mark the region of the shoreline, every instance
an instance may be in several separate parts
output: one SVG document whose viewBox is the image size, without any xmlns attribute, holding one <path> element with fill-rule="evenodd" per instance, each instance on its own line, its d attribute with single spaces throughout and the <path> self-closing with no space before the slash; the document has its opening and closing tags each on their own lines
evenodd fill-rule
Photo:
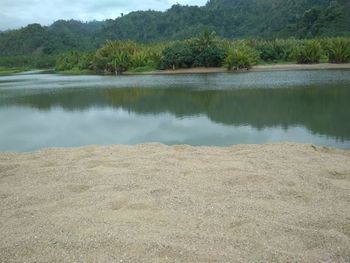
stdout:
<svg viewBox="0 0 350 263">
<path fill-rule="evenodd" d="M 75 148 L 51 148 L 28 153 L 0 153 L 0 215 L 0 253 L 3 261 L 22 261 L 31 262 L 46 261 L 91 262 L 95 261 L 118 262 L 244 262 L 270 261 L 289 262 L 346 262 L 350 257 L 349 199 L 350 179 L 350 151 L 299 143 L 276 143 L 261 145 L 238 145 L 230 147 L 196 147 L 183 145 L 169 146 L 157 143 L 135 145 L 91 146 Z"/>
<path fill-rule="evenodd" d="M 228 71 L 226 68 L 222 67 L 200 67 L 184 69 L 169 70 L 160 70 L 141 72 L 134 72 L 130 71 L 124 72 L 121 76 L 146 75 L 170 75 L 193 74 L 230 73 L 262 72 L 286 71 L 301 70 L 334 70 L 341 69 L 350 70 L 350 63 L 337 64 L 331 63 L 321 63 L 317 64 L 274 64 L 258 65 L 254 66 L 249 70 Z M 85 71 L 87 70 L 79 71 L 75 70 L 69 71 L 55 71 L 51 69 L 36 70 L 39 72 L 53 71 L 53 74 L 72 75 L 93 75 L 112 76 L 115 74 L 109 74 L 97 73 L 93 71 Z M 24 71 L 22 72 L 18 72 L 15 74 L 25 74 L 28 72 Z M 27 71 L 32 73 L 32 70 Z"/>
<path fill-rule="evenodd" d="M 156 75 L 191 74 L 198 74 L 221 73 L 231 73 L 254 72 L 284 71 L 297 70 L 320 70 L 343 69 L 350 69 L 350 63 L 339 64 L 327 63 L 320 63 L 318 64 L 280 64 L 258 65 L 254 66 L 249 70 L 228 71 L 226 68 L 220 67 L 222 68 L 212 67 L 206 68 L 202 67 L 192 68 L 187 69 L 165 70 L 159 70 L 148 72 L 125 72 L 121 75 Z"/>
</svg>

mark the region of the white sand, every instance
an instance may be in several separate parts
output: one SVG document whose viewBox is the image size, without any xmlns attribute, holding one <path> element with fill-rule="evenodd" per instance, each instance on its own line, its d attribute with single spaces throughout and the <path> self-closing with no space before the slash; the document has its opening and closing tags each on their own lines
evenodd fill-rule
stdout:
<svg viewBox="0 0 350 263">
<path fill-rule="evenodd" d="M 350 262 L 350 152 L 294 143 L 283 143 L 267 145 L 245 145 L 226 148 L 177 146 L 170 147 L 158 144 L 132 146 L 88 147 L 72 149 L 50 149 L 26 154 L 0 153 L 0 262 L 7 262 L 327 262 Z"/>
</svg>

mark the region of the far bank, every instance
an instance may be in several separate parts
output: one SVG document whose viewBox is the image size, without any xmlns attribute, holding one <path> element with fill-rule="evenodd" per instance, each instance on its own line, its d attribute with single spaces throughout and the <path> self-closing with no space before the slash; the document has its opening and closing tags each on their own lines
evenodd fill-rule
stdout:
<svg viewBox="0 0 350 263">
<path fill-rule="evenodd" d="M 338 69 L 350 69 L 350 63 L 340 64 L 324 63 L 319 64 L 281 64 L 259 65 L 255 66 L 248 70 L 244 69 L 245 70 L 230 70 L 230 71 L 223 67 L 202 67 L 183 69 L 167 70 L 163 70 L 140 72 L 132 72 L 128 71 L 123 74 L 127 75 L 134 75 L 145 74 L 150 75 L 173 74 L 197 74 L 220 73 L 234 73 L 251 72 L 274 71 L 302 70 L 315 70 Z"/>
<path fill-rule="evenodd" d="M 302 70 L 323 70 L 350 69 L 350 63 L 339 64 L 327 63 L 322 63 L 318 64 L 279 64 L 257 65 L 248 70 L 247 69 L 239 70 L 228 70 L 223 67 L 198 67 L 182 69 L 178 69 L 172 70 L 173 69 L 163 70 L 141 71 L 142 72 L 128 71 L 125 72 L 121 75 L 162 75 L 185 74 L 199 74 L 222 73 L 233 73 L 256 72 L 266 72 L 279 71 Z M 69 71 L 54 71 L 60 74 L 73 75 L 100 75 L 93 71 L 85 70 L 71 70 Z M 110 73 L 105 75 L 111 75 Z"/>
</svg>

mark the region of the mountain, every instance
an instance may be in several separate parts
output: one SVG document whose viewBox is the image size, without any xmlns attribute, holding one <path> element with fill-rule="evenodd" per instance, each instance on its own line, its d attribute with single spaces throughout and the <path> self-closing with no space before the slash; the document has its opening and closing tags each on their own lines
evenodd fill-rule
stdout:
<svg viewBox="0 0 350 263">
<path fill-rule="evenodd" d="M 44 53 L 45 54 L 53 54 L 63 52 L 69 50 L 91 50 L 97 47 L 97 44 L 92 43 L 91 40 L 99 29 L 103 26 L 103 22 L 94 22 L 84 23 L 73 20 L 66 21 L 60 20 L 48 27 L 44 27 L 39 24 L 31 24 L 18 30 L 13 30 L 2 32 L 0 34 L 0 56 L 6 56 Z"/>
<path fill-rule="evenodd" d="M 230 38 L 241 38 L 262 37 L 266 38 L 277 37 L 286 37 L 290 36 L 301 37 L 327 36 L 342 35 L 350 32 L 350 21 L 345 19 L 350 12 L 345 6 L 349 4 L 347 0 L 332 1 L 328 0 L 210 0 L 205 7 L 175 5 L 165 12 L 148 11 L 144 12 L 134 12 L 121 18 L 107 21 L 99 33 L 100 37 L 106 36 L 111 39 L 130 39 L 138 41 L 157 41 L 187 38 L 197 34 L 207 28 L 217 32 L 221 37 Z"/>
<path fill-rule="evenodd" d="M 197 35 L 205 29 L 213 30 L 220 36 L 226 38 L 257 38 L 292 37 L 303 38 L 323 36 L 331 36 L 350 35 L 350 0 L 328 0 L 210 0 L 204 7 L 175 5 L 165 12 L 151 11 L 143 11 L 133 12 L 121 17 L 100 22 L 96 21 L 85 23 L 73 20 L 66 21 L 60 20 L 47 27 L 36 24 L 32 24 L 20 29 L 0 32 L 0 56 L 8 56 L 34 54 L 56 54 L 68 50 L 93 51 L 107 40 L 132 40 L 140 42 L 146 42 L 163 41 L 188 38 Z"/>
</svg>

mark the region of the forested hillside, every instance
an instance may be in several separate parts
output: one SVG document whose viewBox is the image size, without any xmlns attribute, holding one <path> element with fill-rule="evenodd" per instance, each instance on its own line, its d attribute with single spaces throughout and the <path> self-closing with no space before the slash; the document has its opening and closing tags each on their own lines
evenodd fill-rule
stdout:
<svg viewBox="0 0 350 263">
<path fill-rule="evenodd" d="M 350 35 L 350 0 L 344 0 L 332 1 L 328 0 L 210 0 L 204 7 L 175 5 L 165 12 L 149 11 L 133 12 L 117 19 L 98 22 L 83 23 L 75 20 L 66 21 L 60 20 L 48 27 L 37 24 L 32 24 L 20 29 L 0 33 L 0 56 L 5 57 L 23 55 L 52 55 L 71 50 L 84 51 L 93 51 L 108 40 L 131 40 L 139 42 L 151 42 L 189 38 L 197 35 L 205 29 L 216 32 L 218 36 L 231 39 L 260 37 L 264 38 L 287 37 L 305 38 L 323 36 L 333 36 Z"/>
</svg>

